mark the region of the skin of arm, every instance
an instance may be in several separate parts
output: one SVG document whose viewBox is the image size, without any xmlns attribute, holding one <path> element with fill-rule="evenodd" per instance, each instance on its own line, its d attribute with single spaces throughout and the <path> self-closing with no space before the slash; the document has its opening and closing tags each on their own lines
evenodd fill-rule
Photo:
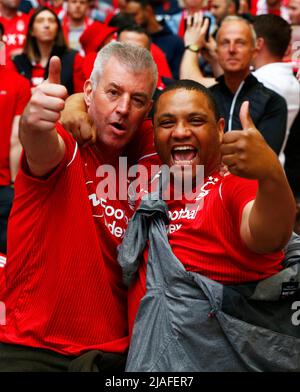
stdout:
<svg viewBox="0 0 300 392">
<path fill-rule="evenodd" d="M 67 91 L 65 87 L 59 84 L 60 80 L 61 65 L 58 57 L 52 57 L 49 68 L 49 75 L 48 79 L 35 89 L 31 98 L 20 120 L 19 135 L 20 140 L 25 152 L 30 171 L 35 176 L 41 177 L 46 175 L 56 167 L 62 161 L 65 151 L 65 145 L 55 128 L 55 124 L 59 119 L 61 110 L 64 108 L 64 101 L 67 96 Z"/>
<path fill-rule="evenodd" d="M 11 136 L 10 143 L 10 163 L 11 181 L 14 182 L 18 171 L 22 148 L 18 135 L 19 127 L 20 115 L 16 115 L 13 120 Z"/>
<path fill-rule="evenodd" d="M 243 131 L 232 131 L 225 134 L 221 148 L 222 160 L 232 174 L 245 178 L 254 179 L 258 180 L 258 191 L 255 199 L 246 204 L 243 210 L 240 231 L 241 238 L 249 249 L 257 253 L 263 254 L 277 251 L 283 248 L 290 238 L 293 228 L 296 210 L 295 207 L 295 201 L 282 167 L 274 151 L 269 147 L 260 133 L 255 127 L 249 113 L 249 102 L 244 102 L 241 108 L 240 115 Z"/>
</svg>

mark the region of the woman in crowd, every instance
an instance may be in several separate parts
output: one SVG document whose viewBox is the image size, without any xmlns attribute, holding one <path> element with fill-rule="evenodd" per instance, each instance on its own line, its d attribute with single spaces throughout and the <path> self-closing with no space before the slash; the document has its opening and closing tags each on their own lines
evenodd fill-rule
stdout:
<svg viewBox="0 0 300 392">
<path fill-rule="evenodd" d="M 60 57 L 62 65 L 61 78 L 61 82 L 67 89 L 70 95 L 74 92 L 81 92 L 84 81 L 81 72 L 82 58 L 77 51 L 68 48 L 64 38 L 62 29 L 58 18 L 54 11 L 46 7 L 39 7 L 31 16 L 26 37 L 26 43 L 23 53 L 14 57 L 13 62 L 18 72 L 30 80 L 32 88 L 38 86 L 43 80 L 47 78 L 50 57 L 54 55 Z"/>
</svg>

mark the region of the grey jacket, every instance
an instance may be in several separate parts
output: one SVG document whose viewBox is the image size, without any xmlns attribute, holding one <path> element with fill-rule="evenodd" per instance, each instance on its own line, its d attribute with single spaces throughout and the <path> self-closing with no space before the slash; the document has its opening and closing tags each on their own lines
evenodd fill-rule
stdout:
<svg viewBox="0 0 300 392">
<path fill-rule="evenodd" d="M 299 286 L 300 276 L 300 244 L 299 237 L 293 236 L 286 251 L 285 269 L 276 275 L 257 283 L 232 286 L 224 286 L 199 274 L 186 271 L 182 264 L 174 255 L 169 244 L 165 225 L 168 220 L 168 210 L 166 204 L 160 200 L 155 201 L 144 199 L 129 224 L 123 243 L 119 249 L 119 262 L 123 270 L 124 281 L 128 285 L 133 280 L 139 264 L 139 258 L 149 239 L 149 254 L 147 270 L 147 291 L 141 302 L 135 323 L 128 357 L 126 371 L 156 372 L 247 371 L 300 371 L 300 316 L 296 318 L 297 304 L 300 308 L 300 294 Z"/>
</svg>

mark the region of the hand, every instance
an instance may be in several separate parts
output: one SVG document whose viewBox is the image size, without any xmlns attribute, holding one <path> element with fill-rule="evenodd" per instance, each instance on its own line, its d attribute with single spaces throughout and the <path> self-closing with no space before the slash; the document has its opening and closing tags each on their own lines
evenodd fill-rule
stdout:
<svg viewBox="0 0 300 392">
<path fill-rule="evenodd" d="M 57 56 L 54 56 L 50 59 L 48 79 L 33 90 L 32 96 L 27 106 L 21 119 L 21 127 L 27 131 L 51 131 L 55 127 L 55 123 L 59 120 L 61 111 L 63 110 L 66 98 L 68 94 L 66 88 L 60 84 L 61 62 Z"/>
<path fill-rule="evenodd" d="M 240 119 L 242 126 L 242 130 L 238 131 L 231 131 L 224 134 L 221 149 L 222 160 L 223 164 L 227 165 L 229 171 L 233 174 L 244 178 L 262 180 L 272 178 L 278 169 L 282 171 L 280 163 L 274 151 L 268 146 L 260 132 L 256 128 L 249 113 L 249 102 L 247 101 L 242 104 L 240 111 Z"/>
<path fill-rule="evenodd" d="M 86 106 L 84 102 L 83 93 L 71 95 L 66 101 L 65 108 L 61 114 L 60 121 L 65 129 L 72 134 L 76 141 L 81 145 L 86 143 L 91 144 L 96 143 L 97 132 L 95 127 L 87 112 Z"/>
<path fill-rule="evenodd" d="M 203 49 L 201 52 L 201 54 L 206 61 L 210 63 L 214 61 L 218 61 L 217 54 L 217 47 L 215 39 L 210 35 L 209 37 L 209 41 L 207 42 L 206 40 L 204 43 Z"/>
<path fill-rule="evenodd" d="M 195 44 L 199 46 L 201 49 L 205 44 L 205 35 L 209 26 L 209 22 L 206 18 L 203 23 L 203 21 L 202 12 L 197 12 L 192 15 L 194 16 L 188 15 L 187 22 L 187 28 L 184 35 L 184 42 L 185 46 L 192 45 L 190 44 Z"/>
</svg>

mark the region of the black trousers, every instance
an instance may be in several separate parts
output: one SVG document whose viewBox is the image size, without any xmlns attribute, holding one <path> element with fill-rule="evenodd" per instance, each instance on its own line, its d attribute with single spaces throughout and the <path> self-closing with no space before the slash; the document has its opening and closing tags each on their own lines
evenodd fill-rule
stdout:
<svg viewBox="0 0 300 392">
<path fill-rule="evenodd" d="M 8 186 L 0 186 L 0 252 L 6 254 L 7 250 L 7 225 L 8 219 L 12 205 L 14 195 L 14 191 L 12 187 Z"/>
<path fill-rule="evenodd" d="M 126 355 L 112 353 L 108 353 L 96 350 L 89 351 L 78 357 L 62 355 L 53 351 L 23 346 L 0 343 L 0 372 L 101 372 L 105 373 L 110 372 L 116 373 L 123 372 L 125 369 Z"/>
</svg>

